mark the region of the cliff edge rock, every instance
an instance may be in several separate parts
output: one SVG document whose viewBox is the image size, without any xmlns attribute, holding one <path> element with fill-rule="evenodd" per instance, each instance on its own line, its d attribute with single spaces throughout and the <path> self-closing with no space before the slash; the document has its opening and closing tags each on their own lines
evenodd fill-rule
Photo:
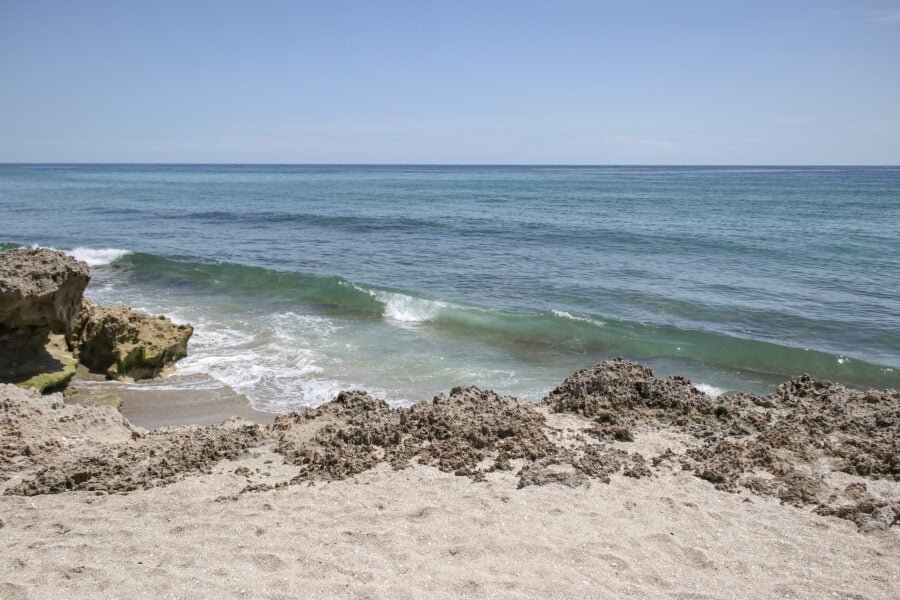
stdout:
<svg viewBox="0 0 900 600">
<path fill-rule="evenodd" d="M 42 248 L 38 249 L 17 249 L 0 253 L 0 339 L 7 343 L 21 343 L 44 337 L 50 333 L 64 334 L 69 340 L 76 315 L 81 309 L 83 293 L 90 279 L 88 265 L 62 253 Z"/>
</svg>

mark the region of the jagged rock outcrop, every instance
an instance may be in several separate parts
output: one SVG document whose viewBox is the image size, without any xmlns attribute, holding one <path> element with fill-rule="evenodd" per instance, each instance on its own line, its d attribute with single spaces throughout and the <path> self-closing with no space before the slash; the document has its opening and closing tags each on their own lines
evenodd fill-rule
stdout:
<svg viewBox="0 0 900 600">
<path fill-rule="evenodd" d="M 598 363 L 591 367 L 570 375 L 563 383 L 549 393 L 544 401 L 553 411 L 578 414 L 594 419 L 600 424 L 624 426 L 651 418 L 668 421 L 691 422 L 702 422 L 721 416 L 727 412 L 722 403 L 714 400 L 694 387 L 688 379 L 678 376 L 661 379 L 656 377 L 650 368 L 620 357 Z"/>
<path fill-rule="evenodd" d="M 191 473 L 208 472 L 220 458 L 242 458 L 250 449 L 265 445 L 283 456 L 293 475 L 276 482 L 252 481 L 238 494 L 350 477 L 385 464 L 401 470 L 414 462 L 482 481 L 495 471 L 514 471 L 520 487 L 553 484 L 576 486 L 608 481 L 617 474 L 638 478 L 685 471 L 724 491 L 741 491 L 778 498 L 785 503 L 855 522 L 863 530 L 887 529 L 900 523 L 900 394 L 894 390 L 860 392 L 799 375 L 767 396 L 743 394 L 714 398 L 701 394 L 685 378 L 658 379 L 648 367 L 617 358 L 573 374 L 538 406 L 474 387 L 458 387 L 429 401 L 398 409 L 363 391 L 346 391 L 318 408 L 279 416 L 270 427 L 233 420 L 217 426 L 169 428 L 147 432 L 133 428 L 112 408 L 63 406 L 61 396 L 43 396 L 0 385 L 0 492 L 8 494 L 40 494 L 79 490 L 127 491 L 168 483 Z M 3 482 L 15 471 L 22 480 Z M 114 307 L 116 313 L 129 314 L 125 307 Z M 141 314 L 137 324 L 152 318 Z"/>
<path fill-rule="evenodd" d="M 187 344 L 193 332 L 191 324 L 177 325 L 165 316 L 151 316 L 131 309 L 126 305 L 101 306 L 85 301 L 74 326 L 73 339 L 79 361 L 92 371 L 102 373 L 113 379 L 142 379 L 156 377 L 166 368 L 187 355 Z"/>
<path fill-rule="evenodd" d="M 70 337 L 75 318 L 81 309 L 82 297 L 90 278 L 87 264 L 59 252 L 47 249 L 16 249 L 0 253 L 0 341 L 8 345 L 16 344 L 21 345 L 36 341 L 36 345 L 42 345 L 48 333 L 58 333 Z"/>
<path fill-rule="evenodd" d="M 71 334 L 75 318 L 81 306 L 83 292 L 90 279 L 87 264 L 61 253 L 46 249 L 15 249 L 0 253 L 0 381 L 10 382 L 42 391 L 62 387 L 75 374 L 76 362 L 71 352 Z"/>
<path fill-rule="evenodd" d="M 698 391 L 684 377 L 657 378 L 649 368 L 620 358 L 599 363 L 570 376 L 544 400 L 552 411 L 582 415 L 592 420 L 594 425 L 585 431 L 601 440 L 631 439 L 635 430 L 671 431 L 690 436 L 694 443 L 682 454 L 656 458 L 656 463 L 669 462 L 714 484 L 719 489 L 732 491 L 742 487 L 757 494 L 773 496 L 795 506 L 815 505 L 817 512 L 853 520 L 863 528 L 891 527 L 900 520 L 900 498 L 896 495 L 871 495 L 864 480 L 846 484 L 845 474 L 872 481 L 900 481 L 900 394 L 895 390 L 855 391 L 835 383 L 815 381 L 807 375 L 796 376 L 767 397 L 741 393 L 713 399 Z"/>
<path fill-rule="evenodd" d="M 432 465 L 441 470 L 480 479 L 487 471 L 510 468 L 510 460 L 543 458 L 556 450 L 543 432 L 544 418 L 532 405 L 471 386 L 454 388 L 449 396 L 441 394 L 429 402 L 418 403 L 410 407 L 394 408 L 362 391 L 342 392 L 332 401 L 316 409 L 279 416 L 272 427 L 279 437 L 278 450 L 292 463 L 303 468 L 299 479 L 341 479 L 369 469 L 383 461 L 401 469 L 415 458 L 419 463 Z"/>
<path fill-rule="evenodd" d="M 75 373 L 76 358 L 90 369 L 116 379 L 140 379 L 156 377 L 167 367 L 187 354 L 187 343 L 193 331 L 191 325 L 176 325 L 163 316 L 155 317 L 134 311 L 125 306 L 93 306 L 82 297 L 91 276 L 87 264 L 58 251 L 46 249 L 15 249 L 0 253 L 0 380 L 42 390 L 56 389 L 64 385 Z"/>
<path fill-rule="evenodd" d="M 0 384 L 0 482 L 7 480 L 12 474 L 19 474 L 44 467 L 55 459 L 83 446 L 98 448 L 105 444 L 120 443 L 131 440 L 137 431 L 116 409 L 78 406 L 67 406 L 62 395 L 57 393 L 42 395 L 36 390 L 9 384 Z"/>
</svg>

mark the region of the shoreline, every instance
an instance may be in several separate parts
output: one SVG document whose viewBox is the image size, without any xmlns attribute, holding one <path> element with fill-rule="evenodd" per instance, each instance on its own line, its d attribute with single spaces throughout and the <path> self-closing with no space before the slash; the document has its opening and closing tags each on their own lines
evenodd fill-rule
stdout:
<svg viewBox="0 0 900 600">
<path fill-rule="evenodd" d="M 741 597 L 838 597 L 891 598 L 900 583 L 900 391 L 858 391 L 800 374 L 764 395 L 741 393 L 712 397 L 684 376 L 657 377 L 650 367 L 618 357 L 569 374 L 537 404 L 474 386 L 454 387 L 428 401 L 397 407 L 360 389 L 342 391 L 322 405 L 279 415 L 252 410 L 247 398 L 229 389 L 190 389 L 191 377 L 166 385 L 173 363 L 185 355 L 193 327 L 126 307 L 82 303 L 87 267 L 48 251 L 26 251 L 7 258 L 33 257 L 76 271 L 78 285 L 67 291 L 54 280 L 27 275 L 10 278 L 23 293 L 6 320 L 22 340 L 46 329 L 67 341 L 75 377 L 64 394 L 0 383 L 0 596 L 7 598 L 113 598 L 121 595 L 189 597 L 504 597 L 627 597 L 723 598 L 720 590 L 740 590 Z"/>
<path fill-rule="evenodd" d="M 63 402 L 62 394 L 42 395 L 13 386 L 0 385 L 4 414 L 0 434 L 24 446 L 0 447 L 0 596 L 18 599 L 50 598 L 62 593 L 74 600 L 121 597 L 230 598 L 364 597 L 372 599 L 494 597 L 799 598 L 846 597 L 889 600 L 900 586 L 900 484 L 891 474 L 896 424 L 888 419 L 900 401 L 898 392 L 859 392 L 798 376 L 766 397 L 739 395 L 722 402 L 708 397 L 682 378 L 657 379 L 648 368 L 618 358 L 570 375 L 538 406 L 467 386 L 411 407 L 393 408 L 361 391 L 346 392 L 319 408 L 274 417 L 273 424 L 254 424 L 238 417 L 218 424 L 169 426 L 146 430 L 126 414 L 159 420 L 160 398 L 125 397 L 123 408 Z M 207 400 L 184 398 L 169 409 L 169 422 L 217 413 Z M 817 426 L 828 428 L 826 454 L 815 456 Z M 856 472 L 834 462 L 842 454 Z M 235 394 L 229 407 L 246 400 Z"/>
<path fill-rule="evenodd" d="M 270 424 L 278 414 L 254 409 L 246 397 L 225 386 L 215 389 L 161 389 L 151 384 L 117 382 L 110 386 L 103 377 L 89 372 L 82 365 L 77 371 L 70 384 L 71 393 L 65 395 L 67 403 L 88 406 L 111 406 L 117 408 L 125 418 L 135 425 L 147 429 L 156 429 L 164 427 L 217 424 L 234 417 L 241 418 L 256 424 Z M 100 382 L 104 385 L 89 385 Z"/>
</svg>

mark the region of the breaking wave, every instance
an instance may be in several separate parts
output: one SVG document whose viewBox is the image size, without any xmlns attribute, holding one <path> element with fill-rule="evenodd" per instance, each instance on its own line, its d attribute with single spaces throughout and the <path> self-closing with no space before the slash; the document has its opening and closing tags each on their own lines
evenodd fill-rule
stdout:
<svg viewBox="0 0 900 600">
<path fill-rule="evenodd" d="M 683 329 L 672 326 L 607 319 L 597 315 L 558 308 L 547 310 L 518 310 L 496 307 L 486 307 L 422 295 L 414 292 L 349 281 L 340 277 L 306 274 L 224 262 L 211 263 L 174 260 L 143 253 L 107 250 L 92 257 L 111 261 L 108 268 L 126 281 L 158 287 L 161 292 L 195 295 L 273 315 L 289 312 L 344 318 L 362 322 L 377 320 L 406 327 L 413 325 L 424 335 L 446 335 L 471 339 L 504 352 L 576 356 L 580 362 L 620 355 L 639 360 L 687 361 L 730 370 L 739 370 L 781 377 L 803 373 L 860 386 L 898 387 L 898 375 L 890 369 L 858 360 L 838 361 L 835 354 L 782 345 L 767 341 L 735 337 L 716 332 Z M 231 377 L 253 377 L 259 386 L 269 382 L 278 387 L 279 373 L 265 372 L 265 363 L 259 364 L 256 373 L 239 374 L 227 366 L 227 360 L 217 365 L 204 365 L 205 369 L 220 370 L 220 376 L 239 389 L 247 387 Z M 331 390 L 296 390 L 292 393 L 305 397 L 328 395 Z M 304 358 L 298 355 L 291 368 L 304 370 Z M 233 358 L 235 367 L 248 357 Z M 721 393 L 710 387 L 705 393 Z"/>
<path fill-rule="evenodd" d="M 83 247 L 78 247 L 65 252 L 71 256 L 87 263 L 89 267 L 93 267 L 109 265 L 121 258 L 130 254 L 130 250 L 112 248 L 98 249 Z"/>
<path fill-rule="evenodd" d="M 350 283 L 353 288 L 369 295 L 384 306 L 383 311 L 384 317 L 391 320 L 409 323 L 415 323 L 431 321 L 437 318 L 441 310 L 450 306 L 446 302 L 418 297 L 396 292 L 368 288 Z"/>
<path fill-rule="evenodd" d="M 698 390 L 713 398 L 715 398 L 725 393 L 725 390 L 708 384 L 702 383 L 693 383 L 694 387 Z"/>
<path fill-rule="evenodd" d="M 79 247 L 69 250 L 62 250 L 49 246 L 44 246 L 37 244 L 32 244 L 31 249 L 44 248 L 51 250 L 60 251 L 76 259 L 84 262 L 90 267 L 94 267 L 110 265 L 122 258 L 131 254 L 131 250 L 112 248 L 106 248 L 100 249 L 85 247 Z M 0 244 L 0 251 L 13 248 L 18 247 L 16 244 Z"/>
</svg>

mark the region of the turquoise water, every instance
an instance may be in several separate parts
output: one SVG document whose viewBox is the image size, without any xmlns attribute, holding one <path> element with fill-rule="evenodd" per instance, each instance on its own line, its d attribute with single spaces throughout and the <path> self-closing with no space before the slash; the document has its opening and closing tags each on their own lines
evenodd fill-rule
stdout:
<svg viewBox="0 0 900 600">
<path fill-rule="evenodd" d="M 859 387 L 900 387 L 900 168 L 235 166 L 0 165 L 0 243 L 61 248 L 89 261 L 95 274 L 88 295 L 100 302 L 124 302 L 196 324 L 190 355 L 171 379 L 152 385 L 236 388 L 261 408 L 280 410 L 323 402 L 340 388 L 363 386 L 392 401 L 416 401 L 461 383 L 472 383 L 535 400 L 573 371 L 617 354 L 641 360 L 664 374 L 683 374 L 715 390 L 764 390 L 800 371 Z"/>
</svg>

